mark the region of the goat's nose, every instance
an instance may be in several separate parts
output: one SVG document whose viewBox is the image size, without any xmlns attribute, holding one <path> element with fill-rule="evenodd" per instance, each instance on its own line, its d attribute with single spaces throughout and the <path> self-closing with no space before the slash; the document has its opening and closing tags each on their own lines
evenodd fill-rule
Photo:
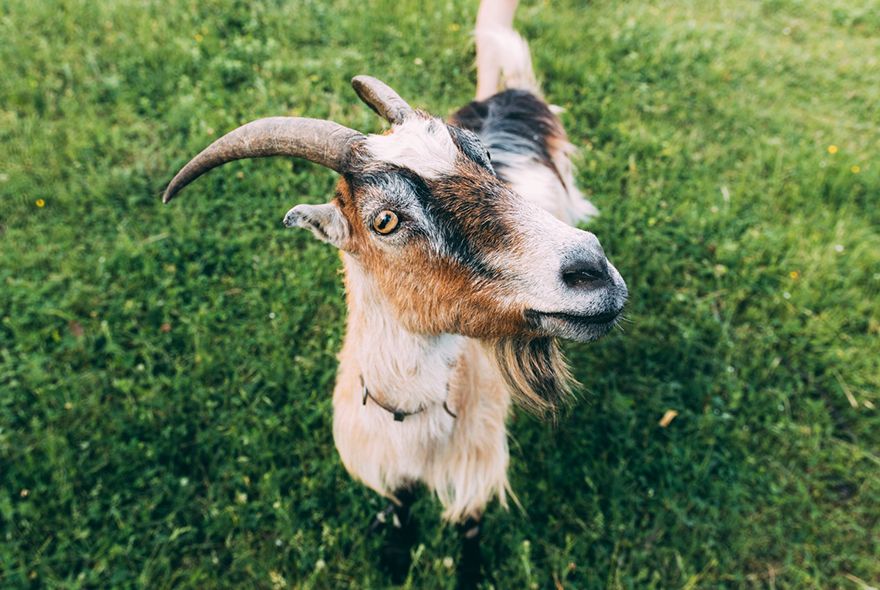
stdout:
<svg viewBox="0 0 880 590">
<path fill-rule="evenodd" d="M 594 258 L 576 260 L 566 264 L 561 271 L 563 281 L 568 287 L 573 288 L 592 289 L 604 286 L 610 281 L 607 259 L 603 256 Z"/>
</svg>

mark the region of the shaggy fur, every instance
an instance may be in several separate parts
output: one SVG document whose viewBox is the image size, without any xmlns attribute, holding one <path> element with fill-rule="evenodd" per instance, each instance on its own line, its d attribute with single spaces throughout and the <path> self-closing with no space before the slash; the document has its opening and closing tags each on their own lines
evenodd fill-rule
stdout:
<svg viewBox="0 0 880 590">
<path fill-rule="evenodd" d="M 514 399 L 524 408 L 540 416 L 554 416 L 558 407 L 569 399 L 575 382 L 556 340 L 552 338 L 513 337 L 500 339 L 494 342 L 494 359 L 501 374 Z"/>
</svg>

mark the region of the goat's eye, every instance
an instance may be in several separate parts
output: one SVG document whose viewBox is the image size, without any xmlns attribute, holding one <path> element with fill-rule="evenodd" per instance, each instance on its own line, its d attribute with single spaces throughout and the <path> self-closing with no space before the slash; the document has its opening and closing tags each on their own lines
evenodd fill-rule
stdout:
<svg viewBox="0 0 880 590">
<path fill-rule="evenodd" d="M 384 235 L 392 233 L 397 227 L 399 222 L 397 214 L 389 210 L 380 211 L 373 220 L 373 229 L 378 233 Z"/>
</svg>

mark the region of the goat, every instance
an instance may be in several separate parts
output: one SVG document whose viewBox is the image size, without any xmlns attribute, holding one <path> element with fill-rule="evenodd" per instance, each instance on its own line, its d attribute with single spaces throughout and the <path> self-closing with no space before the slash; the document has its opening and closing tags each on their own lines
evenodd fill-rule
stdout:
<svg viewBox="0 0 880 590">
<path fill-rule="evenodd" d="M 461 585 L 473 584 L 479 567 L 479 521 L 488 503 L 496 496 L 503 506 L 511 492 L 507 477 L 508 451 L 505 423 L 513 399 L 539 414 L 550 412 L 568 395 L 573 382 L 557 344 L 557 338 L 586 342 L 603 336 L 616 324 L 627 297 L 626 285 L 593 234 L 571 226 L 597 213 L 575 186 L 568 139 L 560 121 L 539 93 L 527 44 L 511 29 L 516 0 L 485 0 L 477 21 L 478 83 L 477 98 L 445 121 L 411 106 L 381 80 L 361 75 L 351 81 L 358 97 L 392 125 L 385 135 L 366 135 L 330 121 L 291 117 L 261 118 L 227 133 L 191 160 L 172 180 L 162 198 L 167 203 L 186 185 L 213 168 L 237 159 L 284 155 L 309 160 L 340 173 L 335 197 L 327 204 L 294 206 L 284 217 L 284 226 L 305 228 L 342 251 L 348 311 L 346 331 L 333 398 L 333 436 L 341 459 L 349 474 L 389 500 L 390 541 L 384 559 L 398 575 L 407 573 L 409 553 L 409 514 L 414 485 L 423 484 L 435 493 L 444 509 L 442 518 L 462 529 L 463 551 L 458 567 Z"/>
</svg>

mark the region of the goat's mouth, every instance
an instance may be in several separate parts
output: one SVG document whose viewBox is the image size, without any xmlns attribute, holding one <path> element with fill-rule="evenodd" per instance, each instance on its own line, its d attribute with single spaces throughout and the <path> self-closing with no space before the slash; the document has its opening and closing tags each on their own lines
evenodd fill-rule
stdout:
<svg viewBox="0 0 880 590">
<path fill-rule="evenodd" d="M 548 335 L 584 342 L 598 339 L 608 333 L 614 326 L 620 317 L 623 310 L 622 306 L 618 308 L 594 314 L 576 314 L 561 312 L 544 312 L 533 310 L 526 310 L 525 317 L 535 328 Z"/>
</svg>

